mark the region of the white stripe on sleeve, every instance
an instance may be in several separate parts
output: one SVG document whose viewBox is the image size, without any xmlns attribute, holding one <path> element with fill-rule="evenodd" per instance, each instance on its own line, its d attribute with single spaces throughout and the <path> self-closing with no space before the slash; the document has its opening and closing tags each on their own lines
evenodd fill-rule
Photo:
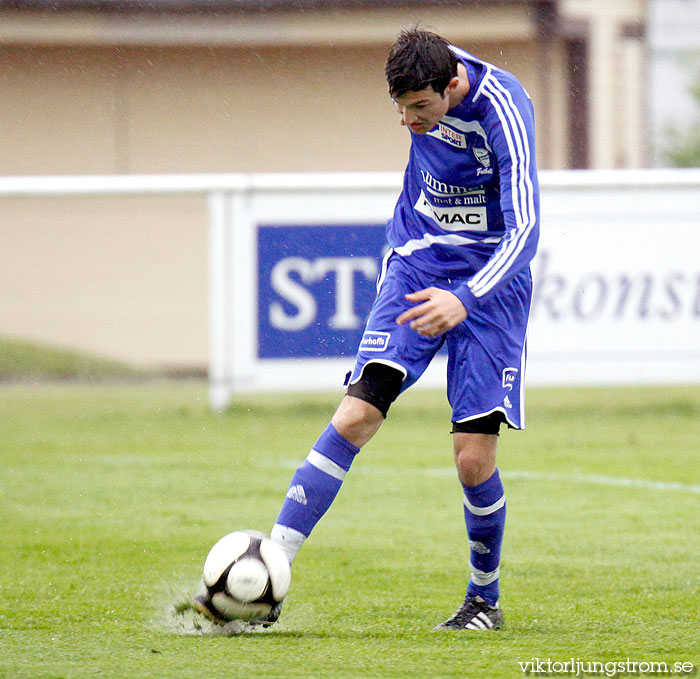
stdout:
<svg viewBox="0 0 700 679">
<path fill-rule="evenodd" d="M 504 240 L 505 245 L 494 257 L 470 282 L 470 288 L 475 297 L 480 297 L 493 288 L 506 273 L 524 247 L 528 237 L 536 223 L 534 200 L 534 190 L 530 176 L 531 162 L 531 151 L 524 123 L 511 95 L 490 73 L 482 91 L 493 106 L 501 123 L 511 161 L 511 196 L 516 222 L 515 228 Z"/>
</svg>

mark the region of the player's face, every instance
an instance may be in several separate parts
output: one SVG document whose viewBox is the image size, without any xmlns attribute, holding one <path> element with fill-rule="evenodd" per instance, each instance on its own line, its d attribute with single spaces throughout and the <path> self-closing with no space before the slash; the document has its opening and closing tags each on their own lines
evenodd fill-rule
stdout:
<svg viewBox="0 0 700 679">
<path fill-rule="evenodd" d="M 417 92 L 409 91 L 393 98 L 394 105 L 401 116 L 400 124 L 409 128 L 413 133 L 424 134 L 431 130 L 442 119 L 449 109 L 449 97 L 446 92 L 442 95 L 429 86 Z"/>
</svg>

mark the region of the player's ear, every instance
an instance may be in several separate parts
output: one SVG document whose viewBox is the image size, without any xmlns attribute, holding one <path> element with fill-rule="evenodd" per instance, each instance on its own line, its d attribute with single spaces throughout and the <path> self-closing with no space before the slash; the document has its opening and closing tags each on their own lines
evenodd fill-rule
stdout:
<svg viewBox="0 0 700 679">
<path fill-rule="evenodd" d="M 458 76 L 454 76 L 448 83 L 447 87 L 443 95 L 443 96 L 447 96 L 456 90 L 460 83 L 460 79 Z"/>
</svg>

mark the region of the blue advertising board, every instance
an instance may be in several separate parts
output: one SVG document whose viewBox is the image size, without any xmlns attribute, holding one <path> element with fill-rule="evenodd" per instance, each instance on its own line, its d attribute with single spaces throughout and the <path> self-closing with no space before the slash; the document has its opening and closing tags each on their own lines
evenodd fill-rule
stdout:
<svg viewBox="0 0 700 679">
<path fill-rule="evenodd" d="M 386 245 L 384 224 L 309 225 L 257 225 L 258 288 L 258 359 L 294 358 L 325 358 L 351 356 L 355 354 L 370 309 L 376 293 L 376 282 Z"/>
</svg>

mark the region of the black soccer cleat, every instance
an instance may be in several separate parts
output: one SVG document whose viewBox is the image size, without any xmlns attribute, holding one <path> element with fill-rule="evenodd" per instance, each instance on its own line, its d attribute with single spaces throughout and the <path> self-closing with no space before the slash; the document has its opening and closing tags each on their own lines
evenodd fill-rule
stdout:
<svg viewBox="0 0 700 679">
<path fill-rule="evenodd" d="M 264 628 L 268 628 L 278 621 L 281 613 L 282 605 L 282 601 L 273 607 L 270 612 L 265 618 L 257 620 L 250 621 L 250 625 L 259 625 Z"/>
<path fill-rule="evenodd" d="M 463 603 L 457 611 L 448 619 L 434 628 L 436 630 L 462 630 L 467 629 L 478 630 L 499 629 L 503 627 L 504 617 L 501 607 L 489 605 L 481 596 L 467 596 Z"/>
<path fill-rule="evenodd" d="M 206 617 L 215 624 L 224 625 L 228 623 L 229 621 L 222 617 L 213 606 L 211 597 L 207 590 L 205 590 L 196 595 L 192 600 L 192 605 L 195 610 Z"/>
<path fill-rule="evenodd" d="M 206 617 L 212 622 L 221 626 L 226 625 L 232 621 L 222 617 L 213 605 L 211 596 L 208 591 L 205 589 L 192 598 L 192 607 L 198 612 Z M 266 628 L 271 627 L 280 617 L 282 607 L 282 603 L 278 603 L 272 609 L 268 615 L 264 618 L 245 621 L 240 621 L 254 627 L 259 626 Z"/>
</svg>

